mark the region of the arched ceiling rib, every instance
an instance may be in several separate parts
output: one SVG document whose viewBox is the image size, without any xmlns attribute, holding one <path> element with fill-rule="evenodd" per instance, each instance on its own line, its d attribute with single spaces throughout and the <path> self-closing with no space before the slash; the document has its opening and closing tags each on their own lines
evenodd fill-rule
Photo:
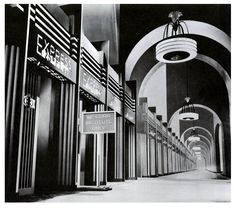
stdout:
<svg viewBox="0 0 236 208">
<path fill-rule="evenodd" d="M 208 111 L 213 114 L 216 118 L 218 123 L 222 124 L 221 120 L 217 114 L 217 113 L 207 106 L 200 104 L 194 104 L 195 109 L 196 108 L 199 107 L 197 108 L 202 108 Z M 179 115 L 179 113 L 181 109 L 180 107 L 179 109 L 174 112 L 169 120 L 168 125 L 170 128 L 171 124 L 171 123 L 174 117 Z"/>
<path fill-rule="evenodd" d="M 210 141 L 213 142 L 214 140 L 212 135 L 208 130 L 204 128 L 199 126 L 195 126 L 195 129 L 200 130 L 204 130 L 202 131 L 206 132 L 209 137 Z M 182 134 L 180 138 L 182 142 L 183 140 L 185 143 L 185 138 L 184 138 L 186 133 L 191 129 L 194 127 L 190 127 L 192 128 L 186 129 Z"/>
<path fill-rule="evenodd" d="M 190 143 L 188 146 L 190 150 L 194 147 L 192 146 L 199 146 L 204 147 L 207 151 L 208 152 L 210 153 L 211 148 L 204 142 L 202 141 L 196 141 L 198 142 Z"/>
<path fill-rule="evenodd" d="M 201 61 L 207 64 L 213 68 L 211 69 L 215 69 L 224 81 L 225 85 L 227 89 L 228 95 L 229 104 L 230 104 L 231 96 L 231 80 L 226 70 L 216 61 L 210 57 L 202 54 L 198 54 L 196 58 L 196 59 Z M 141 83 L 139 90 L 139 97 L 141 97 L 145 96 L 144 93 L 144 89 L 145 89 L 147 85 L 149 80 L 157 70 L 165 64 L 159 62 L 153 66 L 147 73 L 144 77 Z M 158 86 L 158 83 L 157 84 Z"/>
<path fill-rule="evenodd" d="M 231 80 L 226 70 L 215 60 L 210 57 L 207 56 L 203 54 L 197 54 L 196 60 L 197 59 L 206 63 L 213 67 L 220 75 L 224 81 L 228 92 L 228 96 L 229 102 L 230 104 L 231 96 Z"/>
<path fill-rule="evenodd" d="M 200 140 L 205 142 L 206 144 L 207 142 L 208 147 L 211 148 L 212 144 L 210 140 L 206 137 L 200 134 L 201 135 L 197 135 L 200 137 Z M 188 146 L 192 143 L 194 143 L 194 141 L 189 141 L 189 139 L 188 137 L 186 141 L 185 139 L 185 145 L 189 145 Z"/>
<path fill-rule="evenodd" d="M 125 77 L 127 81 L 130 80 L 131 75 L 135 65 L 140 58 L 143 54 L 146 51 L 151 47 L 161 40 L 162 40 L 162 37 L 165 25 L 162 25 L 144 36 L 135 46 L 132 50 L 127 59 L 125 63 Z M 185 21 L 188 26 L 190 34 L 192 34 L 206 37 L 215 41 L 220 44 L 230 52 L 231 50 L 231 43 L 230 45 L 231 40 L 229 36 L 225 33 L 219 29 L 207 23 L 189 20 Z"/>
</svg>

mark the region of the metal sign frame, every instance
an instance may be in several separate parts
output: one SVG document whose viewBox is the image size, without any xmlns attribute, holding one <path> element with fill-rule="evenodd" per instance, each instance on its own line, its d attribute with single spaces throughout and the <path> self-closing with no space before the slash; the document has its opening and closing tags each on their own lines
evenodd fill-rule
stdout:
<svg viewBox="0 0 236 208">
<path fill-rule="evenodd" d="M 116 112 L 114 111 L 98 111 L 94 112 L 94 111 L 92 112 L 82 112 L 81 119 L 82 120 L 81 125 L 81 131 L 79 131 L 83 134 L 101 134 L 112 133 L 116 133 Z M 93 131 L 85 132 L 84 129 L 84 117 L 85 115 L 94 114 L 94 115 L 97 114 L 111 114 L 112 112 L 114 119 L 113 124 L 114 122 L 114 126 L 113 130 L 107 131 L 91 132 Z"/>
</svg>

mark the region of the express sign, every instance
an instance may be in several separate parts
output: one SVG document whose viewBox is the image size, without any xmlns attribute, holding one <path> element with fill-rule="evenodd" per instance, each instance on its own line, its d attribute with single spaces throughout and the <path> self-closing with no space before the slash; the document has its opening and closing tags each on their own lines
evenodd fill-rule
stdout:
<svg viewBox="0 0 236 208">
<path fill-rule="evenodd" d="M 45 38 L 39 34 L 37 34 L 37 44 L 36 51 L 38 55 L 39 55 L 46 60 L 56 67 L 62 72 L 67 74 L 71 74 L 71 62 L 70 58 L 67 57 L 65 53 L 60 52 L 56 47 Z"/>
<path fill-rule="evenodd" d="M 55 71 L 55 75 L 59 74 L 61 76 L 74 83 L 76 83 L 76 70 L 77 66 L 76 61 L 73 60 L 70 55 L 71 54 L 70 37 L 63 38 L 61 35 L 62 32 L 54 32 L 61 30 L 55 25 L 51 24 L 52 28 L 44 26 L 46 24 L 39 25 L 39 22 L 45 22 L 51 21 L 49 17 L 48 18 L 39 16 L 42 13 L 36 13 L 36 17 L 31 17 L 36 19 L 35 21 L 31 21 L 30 24 L 29 42 L 28 51 L 28 58 L 36 60 L 38 66 L 45 66 L 45 68 L 49 69 L 52 75 Z M 36 11 L 41 10 L 38 7 Z"/>
<path fill-rule="evenodd" d="M 36 44 L 36 51 L 35 51 L 37 55 L 45 64 L 50 66 L 58 72 L 63 75 L 67 78 L 74 82 L 76 82 L 76 62 L 68 55 L 64 52 L 55 44 L 54 44 L 47 38 L 43 34 L 37 33 Z"/>
<path fill-rule="evenodd" d="M 98 99 L 102 102 L 105 103 L 105 88 L 95 79 L 85 70 L 81 68 L 80 71 L 80 87 L 82 88 Z"/>
</svg>

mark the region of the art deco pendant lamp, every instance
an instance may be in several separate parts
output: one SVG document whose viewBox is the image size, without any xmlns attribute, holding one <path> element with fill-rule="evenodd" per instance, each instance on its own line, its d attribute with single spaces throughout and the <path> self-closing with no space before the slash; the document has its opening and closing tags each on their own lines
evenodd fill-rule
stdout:
<svg viewBox="0 0 236 208">
<path fill-rule="evenodd" d="M 184 15 L 181 12 L 177 11 L 174 11 L 170 12 L 168 17 L 172 20 L 165 27 L 163 35 L 163 39 L 156 45 L 156 59 L 161 62 L 168 63 L 179 63 L 188 61 L 195 58 L 197 54 L 197 42 L 189 37 L 189 31 L 187 26 L 185 22 L 184 21 L 180 21 L 179 18 Z"/>
</svg>

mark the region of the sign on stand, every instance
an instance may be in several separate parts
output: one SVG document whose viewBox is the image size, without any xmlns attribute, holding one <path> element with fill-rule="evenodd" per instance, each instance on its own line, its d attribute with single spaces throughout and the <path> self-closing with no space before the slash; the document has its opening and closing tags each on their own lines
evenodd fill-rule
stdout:
<svg viewBox="0 0 236 208">
<path fill-rule="evenodd" d="M 83 112 L 82 115 L 81 133 L 86 134 L 95 134 L 97 135 L 96 140 L 96 186 L 99 187 L 100 185 L 100 178 L 101 158 L 101 154 L 99 146 L 101 145 L 101 134 L 108 133 L 115 133 L 116 131 L 116 112 L 114 111 L 102 111 L 98 112 Z"/>
<path fill-rule="evenodd" d="M 116 131 L 116 115 L 115 111 L 104 111 L 100 112 L 83 112 L 82 115 L 82 122 L 81 133 L 86 134 L 96 134 L 111 133 L 115 133 Z"/>
</svg>

